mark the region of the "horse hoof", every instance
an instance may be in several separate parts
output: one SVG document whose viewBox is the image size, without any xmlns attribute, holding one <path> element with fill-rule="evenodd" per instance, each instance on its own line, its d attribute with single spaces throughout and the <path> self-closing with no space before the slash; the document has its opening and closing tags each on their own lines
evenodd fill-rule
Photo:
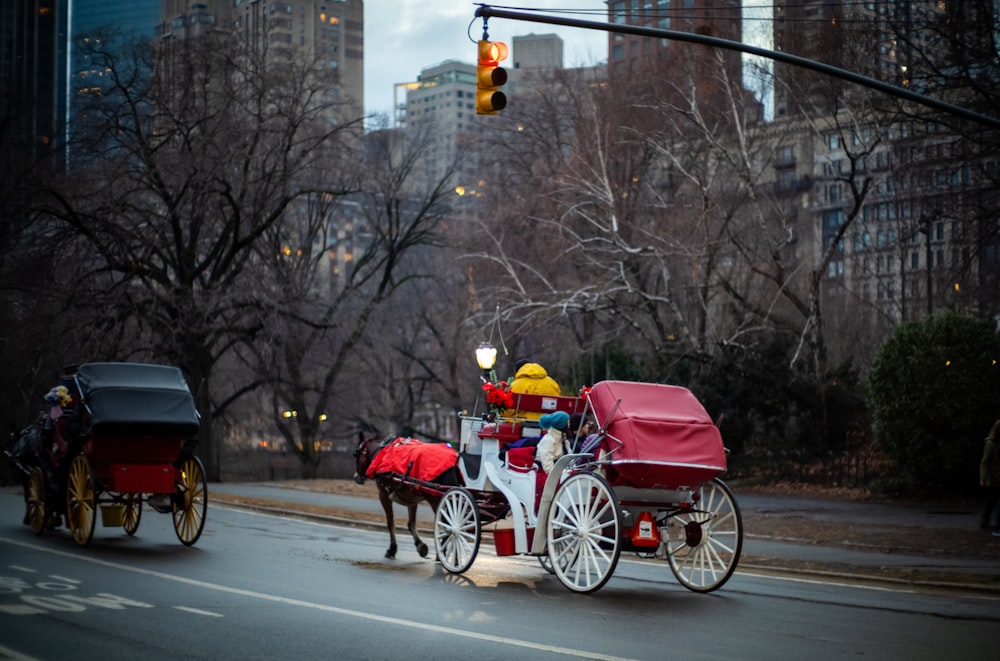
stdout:
<svg viewBox="0 0 1000 661">
<path fill-rule="evenodd" d="M 420 543 L 417 547 L 418 552 L 421 558 L 426 558 L 428 554 L 428 547 L 425 543 Z"/>
<path fill-rule="evenodd" d="M 396 549 L 392 548 L 391 548 L 386 551 L 386 552 L 384 557 L 388 559 L 394 559 L 396 554 Z"/>
</svg>

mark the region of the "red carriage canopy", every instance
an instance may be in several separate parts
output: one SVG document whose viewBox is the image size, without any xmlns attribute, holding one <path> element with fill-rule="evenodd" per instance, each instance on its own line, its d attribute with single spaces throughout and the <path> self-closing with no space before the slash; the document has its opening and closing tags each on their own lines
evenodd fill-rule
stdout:
<svg viewBox="0 0 1000 661">
<path fill-rule="evenodd" d="M 589 392 L 589 400 L 597 423 L 607 434 L 602 446 L 608 453 L 607 475 L 612 486 L 629 486 L 639 488 L 663 488 L 696 487 L 726 471 L 726 457 L 721 435 L 702 405 L 690 391 L 683 387 L 659 384 L 616 381 L 603 381 L 594 385 Z"/>
</svg>

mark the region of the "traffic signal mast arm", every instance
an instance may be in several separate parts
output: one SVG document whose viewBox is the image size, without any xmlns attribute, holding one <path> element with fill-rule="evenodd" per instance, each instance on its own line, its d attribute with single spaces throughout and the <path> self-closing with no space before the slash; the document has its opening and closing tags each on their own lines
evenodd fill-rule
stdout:
<svg viewBox="0 0 1000 661">
<path fill-rule="evenodd" d="M 689 42 L 756 55 L 765 58 L 809 69 L 858 84 L 996 129 L 1000 129 L 1000 119 L 985 115 L 901 88 L 875 79 L 809 59 L 781 52 L 769 50 L 733 41 L 705 35 L 639 26 L 604 23 L 499 9 L 495 9 L 487 5 L 479 5 L 474 15 L 484 19 L 499 18 L 597 30 Z"/>
</svg>

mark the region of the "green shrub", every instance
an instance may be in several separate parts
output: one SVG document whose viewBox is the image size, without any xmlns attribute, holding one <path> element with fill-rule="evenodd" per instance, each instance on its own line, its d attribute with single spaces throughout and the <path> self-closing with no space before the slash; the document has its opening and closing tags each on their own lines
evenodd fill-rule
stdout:
<svg viewBox="0 0 1000 661">
<path fill-rule="evenodd" d="M 983 440 L 991 424 L 1000 414 L 1000 338 L 991 321 L 945 313 L 922 321 L 900 325 L 876 354 L 869 375 L 869 399 L 872 415 L 875 447 L 896 463 L 899 474 L 895 484 L 911 484 L 913 489 L 926 492 L 973 489 L 978 482 L 978 466 Z"/>
</svg>

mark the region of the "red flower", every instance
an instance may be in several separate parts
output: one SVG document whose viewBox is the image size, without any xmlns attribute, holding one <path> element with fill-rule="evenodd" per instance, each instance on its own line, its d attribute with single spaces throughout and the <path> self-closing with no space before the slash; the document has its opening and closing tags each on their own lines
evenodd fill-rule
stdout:
<svg viewBox="0 0 1000 661">
<path fill-rule="evenodd" d="M 486 401 L 494 412 L 499 412 L 500 409 L 506 409 L 513 408 L 514 402 L 513 394 L 509 390 L 509 385 L 505 380 L 498 384 L 488 383 L 484 383 L 483 390 L 486 394 Z"/>
</svg>

